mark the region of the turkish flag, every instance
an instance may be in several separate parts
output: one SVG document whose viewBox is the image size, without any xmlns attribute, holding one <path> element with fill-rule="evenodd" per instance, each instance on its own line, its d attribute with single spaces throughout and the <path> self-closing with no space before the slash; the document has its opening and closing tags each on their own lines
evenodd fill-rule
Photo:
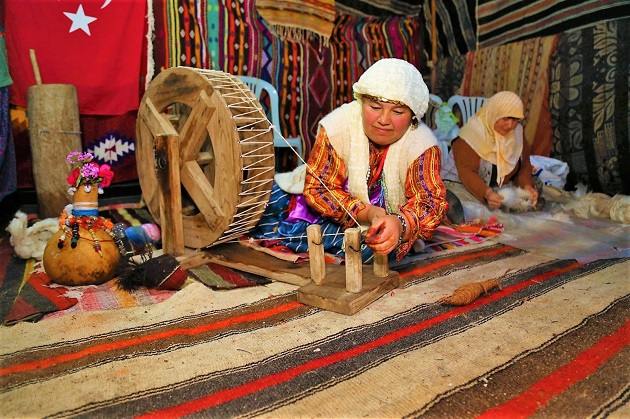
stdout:
<svg viewBox="0 0 630 419">
<path fill-rule="evenodd" d="M 147 0 L 5 0 L 5 24 L 7 51 L 10 74 L 13 80 L 10 90 L 11 103 L 26 107 L 26 93 L 29 86 L 36 84 L 29 51 L 34 49 L 43 84 L 70 84 L 77 87 L 80 114 L 105 115 L 119 115 L 138 109 L 142 88 L 141 83 L 144 76 L 141 72 L 146 66 L 146 53 L 143 48 L 147 22 Z"/>
</svg>

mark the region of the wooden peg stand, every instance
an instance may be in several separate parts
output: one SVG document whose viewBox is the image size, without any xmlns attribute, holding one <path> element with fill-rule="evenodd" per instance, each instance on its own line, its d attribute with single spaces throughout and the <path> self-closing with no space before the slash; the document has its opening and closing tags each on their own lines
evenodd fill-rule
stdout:
<svg viewBox="0 0 630 419">
<path fill-rule="evenodd" d="M 350 315 L 354 314 L 394 288 L 398 287 L 399 279 L 398 273 L 388 269 L 387 255 L 375 255 L 373 266 L 363 266 L 360 249 L 360 231 L 357 227 L 346 230 L 344 238 L 346 249 L 346 266 L 330 265 L 325 266 L 321 232 L 321 225 L 312 225 L 307 228 L 309 243 L 309 255 L 311 276 L 312 282 L 299 288 L 297 297 L 299 302 L 343 314 Z"/>
</svg>

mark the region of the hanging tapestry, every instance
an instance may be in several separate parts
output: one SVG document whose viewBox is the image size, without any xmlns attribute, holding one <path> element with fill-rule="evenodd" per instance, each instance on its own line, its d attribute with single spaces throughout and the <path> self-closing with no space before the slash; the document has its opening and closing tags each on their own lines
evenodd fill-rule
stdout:
<svg viewBox="0 0 630 419">
<path fill-rule="evenodd" d="M 209 61 L 207 43 L 207 17 L 206 13 L 205 2 L 196 0 L 166 0 L 166 6 L 165 10 L 167 19 L 168 37 L 168 48 L 169 60 L 167 61 L 168 67 L 186 66 L 197 68 L 208 68 Z"/>
<path fill-rule="evenodd" d="M 504 44 L 540 36 L 545 36 L 589 26 L 596 22 L 630 16 L 630 0 L 561 0 L 557 1 L 541 0 L 530 1 L 514 0 L 497 1 L 493 0 L 478 0 L 477 12 L 478 48 Z"/>
<path fill-rule="evenodd" d="M 437 52 L 436 56 L 442 58 L 459 56 L 476 49 L 477 36 L 476 31 L 475 8 L 476 4 L 476 0 L 442 0 L 435 2 L 436 8 L 436 48 Z M 422 14 L 425 25 L 423 29 L 423 37 L 427 40 L 423 45 L 427 55 L 425 59 L 430 60 L 432 56 L 432 45 L 430 41 L 432 38 L 431 30 L 433 21 L 432 16 L 432 0 L 424 0 Z"/>
<path fill-rule="evenodd" d="M 630 131 L 630 112 L 628 104 L 630 77 L 628 70 L 630 63 L 630 18 L 601 23 L 587 28 L 561 34 L 558 40 L 557 52 L 551 62 L 550 91 L 551 116 L 554 128 L 552 157 L 567 162 L 570 168 L 565 188 L 571 191 L 578 182 L 586 185 L 595 192 L 601 192 L 611 195 L 620 194 L 630 195 L 630 141 L 628 135 Z"/>
<path fill-rule="evenodd" d="M 305 41 L 313 37 L 319 38 L 321 42 L 326 43 L 331 36 L 335 18 L 335 0 L 313 0 L 309 1 L 297 0 L 256 0 L 256 10 L 278 36 L 293 41 Z"/>
<path fill-rule="evenodd" d="M 467 65 L 461 90 L 461 94 L 465 96 L 476 96 L 489 97 L 500 91 L 507 90 L 517 93 L 521 98 L 525 107 L 525 117 L 523 121 L 525 137 L 530 144 L 532 154 L 548 156 L 551 150 L 553 133 L 548 101 L 549 91 L 549 66 L 551 55 L 555 48 L 557 35 L 552 36 L 535 38 L 496 47 L 484 48 L 467 54 Z"/>
<path fill-rule="evenodd" d="M 358 16 L 369 16 L 384 17 L 393 15 L 412 16 L 418 17 L 422 7 L 418 1 L 410 0 L 336 0 L 335 6 L 338 13 L 352 14 Z"/>
<path fill-rule="evenodd" d="M 435 61 L 432 71 L 432 85 L 429 87 L 431 92 L 439 97 L 445 102 L 452 96 L 460 92 L 461 83 L 464 77 L 466 66 L 466 55 L 457 55 L 457 56 L 441 58 Z"/>
<path fill-rule="evenodd" d="M 352 91 L 352 86 L 359 78 L 367 68 L 380 59 L 385 58 L 398 58 L 403 59 L 420 68 L 422 62 L 421 57 L 420 22 L 419 18 L 397 16 L 382 18 L 369 16 L 363 17 L 348 15 L 339 15 L 336 22 L 334 33 L 330 43 L 333 54 L 333 66 L 332 71 L 337 79 L 333 85 L 334 108 L 353 100 Z"/>
</svg>

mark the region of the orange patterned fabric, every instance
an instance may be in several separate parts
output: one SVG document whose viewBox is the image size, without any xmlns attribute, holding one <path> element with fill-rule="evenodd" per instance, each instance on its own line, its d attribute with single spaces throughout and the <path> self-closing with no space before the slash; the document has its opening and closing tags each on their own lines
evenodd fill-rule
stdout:
<svg viewBox="0 0 630 419">
<path fill-rule="evenodd" d="M 299 42 L 307 39 L 314 35 L 320 37 L 326 44 L 332 33 L 335 20 L 335 0 L 312 0 L 308 1 L 300 0 L 255 0 L 256 9 L 260 15 L 280 37 L 290 40 Z"/>
<path fill-rule="evenodd" d="M 553 130 L 548 100 L 549 94 L 549 73 L 551 56 L 555 49 L 557 40 L 557 35 L 545 37 L 540 37 L 495 47 L 485 48 L 470 52 L 466 56 L 467 63 L 461 90 L 461 94 L 467 96 L 475 96 L 490 97 L 497 92 L 507 90 L 517 93 L 523 101 L 525 108 L 525 117 L 523 121 L 525 138 L 531 146 L 531 154 L 549 156 L 552 148 Z"/>
</svg>

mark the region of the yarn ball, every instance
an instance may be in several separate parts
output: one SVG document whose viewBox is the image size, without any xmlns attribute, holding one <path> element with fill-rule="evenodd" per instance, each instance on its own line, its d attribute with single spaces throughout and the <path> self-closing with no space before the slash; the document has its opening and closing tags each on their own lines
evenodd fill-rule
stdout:
<svg viewBox="0 0 630 419">
<path fill-rule="evenodd" d="M 148 244 L 152 244 L 157 243 L 161 240 L 161 232 L 159 228 L 156 224 L 151 224 L 147 223 L 139 226 L 132 226 L 125 229 L 125 234 L 131 243 L 137 246 L 144 246 Z"/>
</svg>

